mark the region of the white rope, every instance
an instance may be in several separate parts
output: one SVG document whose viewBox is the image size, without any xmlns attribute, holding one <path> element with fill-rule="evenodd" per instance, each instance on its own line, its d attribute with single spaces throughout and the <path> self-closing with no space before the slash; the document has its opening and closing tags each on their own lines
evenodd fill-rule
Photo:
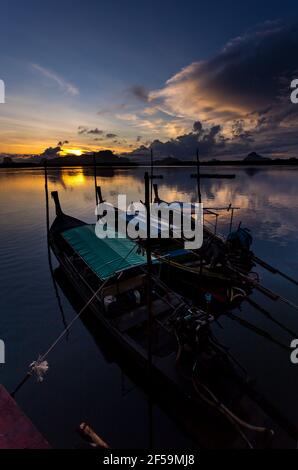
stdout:
<svg viewBox="0 0 298 470">
<path fill-rule="evenodd" d="M 29 367 L 31 375 L 35 374 L 39 383 L 43 382 L 44 376 L 49 368 L 49 363 L 45 360 L 47 357 L 57 345 L 64 337 L 69 331 L 78 318 L 80 318 L 84 312 L 93 301 L 100 293 L 103 289 L 107 283 L 114 275 L 110 275 L 104 282 L 94 294 L 80 311 L 58 337 L 46 352 L 41 356 L 39 356 L 38 360 L 33 362 Z M 138 246 L 133 246 L 133 247 L 126 256 L 127 257 L 123 258 L 119 264 L 118 270 L 120 270 L 121 266 L 127 259 Z"/>
<path fill-rule="evenodd" d="M 56 340 L 47 351 L 47 352 L 43 354 L 40 358 L 40 361 L 44 361 L 46 358 L 55 347 L 71 328 L 75 322 L 82 314 L 92 302 L 99 294 L 106 284 L 109 279 L 107 279 L 94 294 L 85 305 L 77 315 L 69 324 L 67 327 Z"/>
</svg>

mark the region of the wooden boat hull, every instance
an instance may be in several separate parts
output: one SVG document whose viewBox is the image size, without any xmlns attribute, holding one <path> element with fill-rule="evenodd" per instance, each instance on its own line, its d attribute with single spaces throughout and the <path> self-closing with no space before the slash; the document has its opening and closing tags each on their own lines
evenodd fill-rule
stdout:
<svg viewBox="0 0 298 470">
<path fill-rule="evenodd" d="M 169 404 L 173 404 L 176 416 L 202 447 L 219 447 L 232 448 L 247 447 L 248 441 L 239 431 L 233 420 L 227 420 L 220 412 L 223 408 L 217 404 L 224 403 L 237 414 L 257 425 L 275 429 L 277 439 L 271 443 L 275 446 L 283 442 L 285 435 L 280 426 L 268 416 L 253 397 L 253 392 L 244 381 L 240 374 L 235 372 L 227 355 L 215 347 L 216 355 L 208 358 L 209 352 L 200 346 L 195 356 L 196 364 L 199 368 L 199 378 L 193 374 L 193 355 L 190 362 L 185 353 L 186 363 L 191 366 L 191 375 L 187 377 L 180 370 L 186 371 L 179 356 L 181 352 L 177 355 L 178 345 L 174 334 L 160 338 L 160 334 L 168 331 L 161 322 L 155 321 L 150 340 L 151 358 L 148 354 L 148 342 L 147 315 L 143 318 L 147 305 L 135 309 L 127 315 L 118 314 L 116 319 L 107 314 L 103 300 L 98 294 L 99 290 L 105 286 L 92 270 L 92 283 L 96 279 L 96 285 L 90 286 L 90 277 L 86 278 L 90 269 L 81 257 L 71 247 L 62 235 L 70 230 L 76 230 L 76 225 L 85 231 L 83 222 L 64 215 L 56 201 L 57 216 L 49 233 L 49 243 L 67 279 L 81 298 L 84 305 L 88 305 L 102 328 L 122 352 L 121 357 L 126 357 L 130 365 L 140 376 L 144 376 L 151 391 L 158 390 L 158 394 L 165 395 Z M 206 406 L 206 398 L 195 389 L 193 382 L 196 377 L 196 386 L 205 387 L 210 384 L 220 398 L 215 400 L 211 406 Z M 268 432 L 257 433 L 253 430 L 246 433 L 255 447 L 264 447 L 268 445 Z M 175 296 L 168 290 L 161 301 L 167 309 L 163 313 L 171 312 L 176 314 L 177 308 L 172 303 L 175 297 L 179 305 L 183 298 Z M 152 310 L 153 318 L 155 314 L 160 299 L 156 299 Z M 186 318 L 191 317 L 190 310 L 183 300 L 185 309 Z M 202 311 L 204 319 L 209 317 Z M 158 289 L 155 285 L 156 294 Z"/>
<path fill-rule="evenodd" d="M 152 367 L 148 370 L 148 359 L 146 351 L 140 347 L 126 335 L 121 334 L 106 318 L 101 303 L 96 299 L 90 305 L 90 309 L 105 332 L 121 352 L 120 357 L 133 368 L 135 374 L 140 375 L 151 389 L 153 396 L 158 395 L 163 403 L 174 412 L 175 418 L 182 427 L 195 441 L 200 447 L 213 448 L 236 448 L 247 447 L 232 425 L 214 409 L 209 408 L 198 398 L 193 390 L 179 374 L 175 366 L 175 354 L 163 359 L 154 357 Z M 88 302 L 92 293 L 82 281 L 82 276 L 73 267 L 65 254 L 56 243 L 55 238 L 51 238 L 51 247 L 67 279 L 74 289 L 78 293 L 84 304 Z M 271 420 L 264 413 L 251 399 L 244 391 L 241 381 L 237 385 L 233 379 L 230 386 L 234 388 L 233 393 L 237 395 L 241 392 L 241 409 L 246 411 L 246 417 L 257 423 L 271 424 Z M 256 436 L 251 432 L 251 437 L 256 447 L 264 447 L 273 444 L 267 435 Z M 279 443 L 283 443 L 283 433 L 278 427 Z"/>
</svg>

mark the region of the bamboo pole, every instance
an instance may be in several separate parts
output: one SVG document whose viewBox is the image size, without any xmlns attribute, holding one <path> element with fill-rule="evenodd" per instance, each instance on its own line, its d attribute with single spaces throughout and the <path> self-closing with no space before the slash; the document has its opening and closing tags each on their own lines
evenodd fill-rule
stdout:
<svg viewBox="0 0 298 470">
<path fill-rule="evenodd" d="M 146 245 L 147 263 L 147 285 L 148 307 L 148 384 L 149 388 L 148 401 L 148 415 L 149 449 L 154 449 L 153 417 L 152 388 L 152 370 L 153 356 L 152 352 L 153 320 L 152 295 L 152 264 L 151 241 L 151 205 L 150 203 L 153 192 L 153 173 L 149 176 L 148 171 L 145 174 L 145 205 L 147 214 L 147 241 Z"/>
<path fill-rule="evenodd" d="M 198 199 L 200 204 L 202 204 L 202 203 L 201 184 L 200 183 L 201 179 L 200 162 L 199 154 L 199 150 L 197 150 L 197 173 L 196 178 L 197 176 L 197 181 Z"/>
<path fill-rule="evenodd" d="M 150 177 L 147 171 L 145 174 L 145 205 L 147 214 L 147 240 L 146 244 L 147 264 L 147 284 L 148 308 L 148 355 L 149 373 L 152 365 L 152 330 L 153 322 L 152 299 L 152 281 L 151 277 L 152 271 L 152 263 L 151 242 L 150 238 L 151 234 L 151 225 L 150 202 Z"/>
</svg>

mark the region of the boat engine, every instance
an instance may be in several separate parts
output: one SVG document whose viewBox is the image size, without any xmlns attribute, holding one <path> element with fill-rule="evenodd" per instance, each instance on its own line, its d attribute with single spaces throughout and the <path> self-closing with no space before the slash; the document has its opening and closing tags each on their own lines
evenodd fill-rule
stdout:
<svg viewBox="0 0 298 470">
<path fill-rule="evenodd" d="M 192 352 L 204 349 L 205 345 L 208 340 L 210 331 L 209 326 L 212 321 L 214 321 L 214 317 L 198 309 L 194 308 L 189 308 L 191 309 L 185 310 L 176 317 L 174 321 L 174 329 L 180 344 L 183 349 L 189 352 Z"/>
<path fill-rule="evenodd" d="M 249 251 L 252 245 L 253 241 L 252 235 L 250 233 L 249 229 L 245 228 L 243 228 L 240 226 L 237 230 L 229 234 L 227 241 L 230 245 L 231 247 L 235 249 L 239 249 Z"/>
</svg>

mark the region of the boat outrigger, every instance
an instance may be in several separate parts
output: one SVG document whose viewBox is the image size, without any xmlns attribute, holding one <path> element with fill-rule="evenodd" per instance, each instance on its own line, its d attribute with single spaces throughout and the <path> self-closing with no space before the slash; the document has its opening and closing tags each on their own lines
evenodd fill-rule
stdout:
<svg viewBox="0 0 298 470">
<path fill-rule="evenodd" d="M 231 448 L 248 447 L 281 446 L 287 435 L 280 426 L 278 413 L 266 412 L 265 400 L 260 401 L 253 389 L 249 384 L 243 370 L 218 342 L 211 330 L 215 317 L 195 306 L 181 295 L 172 290 L 158 277 L 160 262 L 151 255 L 149 238 L 145 255 L 137 252 L 137 245 L 128 239 L 111 238 L 99 239 L 95 233 L 95 226 L 64 214 L 61 208 L 57 192 L 52 192 L 56 207 L 56 217 L 49 231 L 49 243 L 67 279 L 100 323 L 102 327 L 116 343 L 139 373 L 145 373 L 161 394 L 166 394 L 169 402 L 173 402 L 178 418 L 202 447 L 224 447 Z"/>
</svg>

